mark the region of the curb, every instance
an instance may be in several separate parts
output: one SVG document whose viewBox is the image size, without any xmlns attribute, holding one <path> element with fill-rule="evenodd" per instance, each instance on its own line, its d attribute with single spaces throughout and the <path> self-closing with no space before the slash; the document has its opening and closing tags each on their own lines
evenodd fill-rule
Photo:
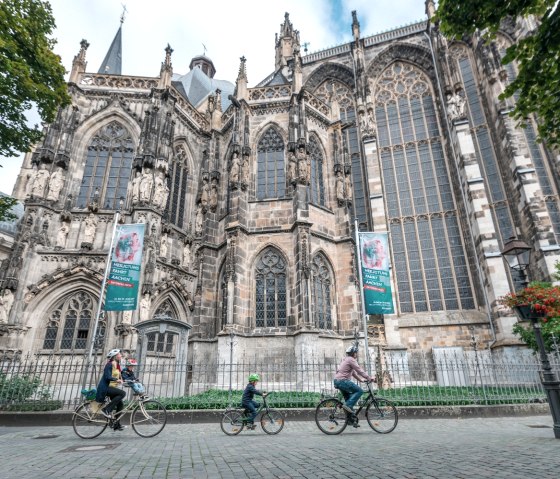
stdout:
<svg viewBox="0 0 560 479">
<path fill-rule="evenodd" d="M 527 404 L 480 406 L 441 406 L 419 407 L 398 407 L 399 418 L 414 419 L 445 418 L 480 418 L 518 416 L 529 416 L 550 414 L 548 403 L 532 403 Z M 73 411 L 37 412 L 0 412 L 0 426 L 7 427 L 52 426 L 70 426 Z M 167 415 L 169 424 L 185 424 L 218 423 L 224 410 L 170 410 Z M 307 408 L 303 409 L 281 409 L 287 420 L 302 421 L 314 421 L 315 408 Z"/>
</svg>

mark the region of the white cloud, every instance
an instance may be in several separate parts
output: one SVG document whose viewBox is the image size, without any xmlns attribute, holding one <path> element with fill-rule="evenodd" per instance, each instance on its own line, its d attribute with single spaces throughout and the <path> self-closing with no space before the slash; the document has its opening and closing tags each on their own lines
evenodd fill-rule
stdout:
<svg viewBox="0 0 560 479">
<path fill-rule="evenodd" d="M 274 70 L 274 46 L 275 36 L 284 20 L 284 13 L 288 12 L 294 28 L 300 31 L 300 42 L 309 42 L 309 52 L 321 50 L 351 39 L 351 10 L 357 10 L 363 36 L 375 33 L 423 18 L 424 14 L 424 2 L 416 0 L 286 0 L 279 2 L 248 0 L 237 1 L 225 0 L 187 1 L 183 0 L 130 0 L 126 2 L 128 11 L 123 27 L 123 48 L 122 69 L 124 75 L 158 76 L 167 43 L 174 49 L 172 60 L 175 73 L 186 73 L 192 57 L 203 53 L 203 43 L 207 48 L 206 55 L 213 60 L 216 70 L 216 78 L 235 82 L 241 55 L 246 56 L 249 85 L 254 86 Z M 50 0 L 57 26 L 54 36 L 58 41 L 54 51 L 59 54 L 66 69 L 70 70 L 73 57 L 78 52 L 81 39 L 85 38 L 90 44 L 87 54 L 88 71 L 96 73 L 118 29 L 123 0 Z M 21 159 L 3 159 L 4 170 L 0 170 L 0 191 L 11 193 L 18 169 Z"/>
</svg>

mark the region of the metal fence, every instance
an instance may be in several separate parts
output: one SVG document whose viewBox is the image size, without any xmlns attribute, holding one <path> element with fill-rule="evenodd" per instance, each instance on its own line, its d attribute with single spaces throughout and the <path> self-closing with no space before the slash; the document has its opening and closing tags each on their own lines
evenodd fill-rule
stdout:
<svg viewBox="0 0 560 479">
<path fill-rule="evenodd" d="M 547 397 L 541 385 L 540 368 L 537 359 L 531 356 L 521 357 L 509 361 L 496 359 L 487 351 L 467 355 L 461 351 L 457 353 L 409 353 L 394 355 L 385 353 L 372 357 L 372 375 L 377 376 L 380 395 L 391 398 L 401 405 L 495 404 L 503 403 L 544 402 Z M 276 392 L 273 397 L 277 407 L 313 407 L 323 394 L 334 394 L 332 379 L 341 357 L 312 358 L 279 362 L 262 362 L 255 359 L 232 363 L 211 363 L 194 358 L 191 362 L 180 364 L 170 357 L 152 357 L 139 365 L 135 372 L 151 397 L 162 398 L 170 407 L 179 409 L 224 408 L 238 401 L 250 373 L 259 373 L 261 377 L 260 389 Z M 66 355 L 30 356 L 0 358 L 0 410 L 42 410 L 71 409 L 81 402 L 81 389 L 95 387 L 104 367 L 105 360 L 100 358 L 91 364 L 87 364 L 86 358 Z M 560 370 L 558 356 L 552 354 L 550 358 L 555 372 Z"/>
</svg>

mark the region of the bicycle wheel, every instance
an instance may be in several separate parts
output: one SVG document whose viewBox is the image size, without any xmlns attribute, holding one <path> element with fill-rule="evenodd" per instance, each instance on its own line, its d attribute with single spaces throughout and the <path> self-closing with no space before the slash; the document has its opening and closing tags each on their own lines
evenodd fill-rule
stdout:
<svg viewBox="0 0 560 479">
<path fill-rule="evenodd" d="M 244 426 L 243 415 L 240 411 L 236 410 L 228 410 L 223 413 L 220 425 L 222 430 L 226 435 L 233 436 L 239 434 L 242 430 Z"/>
<path fill-rule="evenodd" d="M 347 413 L 342 407 L 342 402 L 334 398 L 329 398 L 320 402 L 316 409 L 315 416 L 315 421 L 319 429 L 324 433 L 330 435 L 340 434 L 347 427 Z"/>
<path fill-rule="evenodd" d="M 100 413 L 93 412 L 89 403 L 84 403 L 77 408 L 73 414 L 72 421 L 73 429 L 78 436 L 84 439 L 92 439 L 98 437 L 106 428 L 108 424 L 108 419 L 106 418 Z"/>
<path fill-rule="evenodd" d="M 140 402 L 138 406 L 132 411 L 131 422 L 131 426 L 137 434 L 143 437 L 153 437 L 160 433 L 166 425 L 167 419 L 167 414 L 164 405 L 154 399 Z"/>
<path fill-rule="evenodd" d="M 260 421 L 261 426 L 265 432 L 270 435 L 278 434 L 282 430 L 284 426 L 284 418 L 282 414 L 278 411 L 273 409 L 268 409 L 268 411 L 264 411 L 261 416 Z"/>
<path fill-rule="evenodd" d="M 396 427 L 398 422 L 398 413 L 396 408 L 393 403 L 385 399 L 379 398 L 375 398 L 368 406 L 365 413 L 367 421 L 371 428 L 377 432 L 383 434 L 391 433 Z"/>
</svg>

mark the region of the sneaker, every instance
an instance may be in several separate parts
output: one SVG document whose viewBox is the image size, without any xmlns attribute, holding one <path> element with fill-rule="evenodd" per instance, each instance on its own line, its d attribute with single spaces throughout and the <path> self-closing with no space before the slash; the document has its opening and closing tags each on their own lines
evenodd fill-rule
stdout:
<svg viewBox="0 0 560 479">
<path fill-rule="evenodd" d="M 102 407 L 99 411 L 105 418 L 110 419 L 112 418 L 112 414 L 109 412 L 108 412 L 103 408 Z"/>
<path fill-rule="evenodd" d="M 345 404 L 343 404 L 342 407 L 345 411 L 351 414 L 355 414 L 354 413 L 353 409 L 352 409 Z"/>
<path fill-rule="evenodd" d="M 253 423 L 248 423 L 247 425 L 247 429 L 250 430 L 254 430 L 256 429 L 256 425 Z"/>
<path fill-rule="evenodd" d="M 119 425 L 115 425 L 113 428 L 114 431 L 122 431 L 126 429 L 126 426 L 125 426 L 118 424 Z"/>
</svg>

